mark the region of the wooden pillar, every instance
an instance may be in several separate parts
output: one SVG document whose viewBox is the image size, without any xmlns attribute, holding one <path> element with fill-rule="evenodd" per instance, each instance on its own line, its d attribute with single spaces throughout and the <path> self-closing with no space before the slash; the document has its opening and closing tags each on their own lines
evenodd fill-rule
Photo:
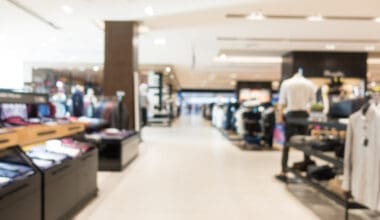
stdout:
<svg viewBox="0 0 380 220">
<path fill-rule="evenodd" d="M 138 85 L 135 85 L 137 74 L 134 74 L 138 71 L 137 51 L 138 23 L 131 21 L 105 21 L 105 55 L 104 74 L 103 81 L 104 95 L 109 96 L 115 96 L 117 91 L 124 91 L 125 93 L 124 101 L 126 105 L 129 116 L 128 129 L 136 129 L 135 125 L 135 121 L 139 114 L 137 110 L 138 104 L 138 94 L 136 94 L 136 89 Z"/>
</svg>

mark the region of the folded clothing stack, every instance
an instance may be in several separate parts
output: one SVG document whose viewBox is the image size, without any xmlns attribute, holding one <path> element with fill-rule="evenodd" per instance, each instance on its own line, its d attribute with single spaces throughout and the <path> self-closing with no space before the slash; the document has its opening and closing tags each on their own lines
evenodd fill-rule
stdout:
<svg viewBox="0 0 380 220">
<path fill-rule="evenodd" d="M 17 180 L 24 179 L 29 176 L 34 174 L 34 172 L 32 168 L 24 165 L 18 164 L 11 162 L 6 162 L 2 161 L 4 162 L 0 162 L 0 187 L 2 187 L 8 184 L 13 181 Z"/>
<path fill-rule="evenodd" d="M 332 179 L 336 176 L 336 173 L 333 168 L 327 165 L 319 166 L 313 165 L 309 165 L 307 168 L 307 175 L 311 178 L 321 181 L 324 181 Z"/>
<path fill-rule="evenodd" d="M 91 146 L 87 144 L 75 141 L 72 139 L 64 139 L 62 140 L 51 140 L 47 141 L 44 145 L 33 148 L 31 151 L 27 152 L 27 154 L 33 161 L 36 165 L 42 169 L 48 169 L 57 164 L 59 164 L 66 160 L 77 157 L 91 149 Z"/>
</svg>

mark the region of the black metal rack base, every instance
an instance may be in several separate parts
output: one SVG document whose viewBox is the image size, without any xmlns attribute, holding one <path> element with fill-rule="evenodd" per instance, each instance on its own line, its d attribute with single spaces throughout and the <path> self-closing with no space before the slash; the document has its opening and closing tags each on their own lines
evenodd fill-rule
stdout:
<svg viewBox="0 0 380 220">
<path fill-rule="evenodd" d="M 277 179 L 287 184 L 297 183 L 301 182 L 307 184 L 320 192 L 330 199 L 334 201 L 345 208 L 345 220 L 349 220 L 349 209 L 367 209 L 367 207 L 353 201 L 346 197 L 345 198 L 332 191 L 328 189 L 318 181 L 308 177 L 302 174 L 299 170 L 287 167 L 285 174 L 276 176 L 276 180 Z M 322 160 L 334 165 L 337 169 L 343 169 L 343 160 L 339 158 L 335 158 L 332 156 L 328 155 L 324 152 L 314 149 L 310 146 L 305 143 L 285 143 L 289 147 L 301 151 L 307 155 L 316 157 Z M 292 178 L 289 178 L 286 173 L 291 173 L 296 177 Z"/>
</svg>

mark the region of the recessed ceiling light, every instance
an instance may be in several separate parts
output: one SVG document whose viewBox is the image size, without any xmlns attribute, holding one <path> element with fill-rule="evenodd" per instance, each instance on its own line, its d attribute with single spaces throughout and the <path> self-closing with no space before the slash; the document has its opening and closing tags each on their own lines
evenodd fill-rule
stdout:
<svg viewBox="0 0 380 220">
<path fill-rule="evenodd" d="M 320 14 L 316 15 L 314 15 L 307 17 L 307 20 L 313 22 L 319 22 L 324 21 L 324 17 Z"/>
<path fill-rule="evenodd" d="M 95 65 L 95 67 L 94 65 L 92 69 L 94 69 L 92 70 L 96 72 L 100 70 L 100 67 L 98 65 Z"/>
<path fill-rule="evenodd" d="M 102 20 L 93 20 L 94 23 L 96 27 L 100 29 L 102 31 L 106 30 L 105 29 L 105 22 Z"/>
<path fill-rule="evenodd" d="M 152 16 L 154 15 L 154 10 L 151 6 L 147 6 L 147 8 L 146 6 L 144 10 L 147 15 Z"/>
<path fill-rule="evenodd" d="M 376 17 L 375 19 L 374 17 L 374 21 L 378 23 L 380 23 L 380 17 Z"/>
<path fill-rule="evenodd" d="M 151 30 L 150 29 L 148 26 L 144 25 L 140 25 L 138 29 L 138 32 L 141 34 L 147 33 Z"/>
<path fill-rule="evenodd" d="M 374 51 L 376 49 L 375 46 L 371 45 L 367 45 L 366 47 L 365 45 L 365 50 L 368 51 Z"/>
<path fill-rule="evenodd" d="M 61 9 L 65 14 L 72 14 L 73 13 L 73 9 L 69 6 L 67 5 L 63 5 L 62 4 Z"/>
<path fill-rule="evenodd" d="M 337 47 L 333 44 L 326 44 L 325 47 L 325 49 L 330 50 L 335 50 L 336 48 Z"/>
<path fill-rule="evenodd" d="M 69 57 L 71 58 L 69 59 L 73 60 L 77 60 L 78 58 L 78 57 L 74 55 Z"/>
<path fill-rule="evenodd" d="M 264 20 L 265 18 L 265 17 L 262 12 L 258 11 L 257 12 L 253 12 L 247 16 L 246 15 L 246 19 L 251 20 Z"/>
<path fill-rule="evenodd" d="M 154 44 L 159 45 L 166 45 L 166 43 L 167 43 L 165 38 L 155 38 L 154 40 Z"/>
<path fill-rule="evenodd" d="M 48 44 L 45 42 L 44 42 L 40 44 L 42 48 L 43 47 L 48 47 Z"/>
<path fill-rule="evenodd" d="M 227 59 L 227 55 L 223 53 L 224 54 L 220 54 L 220 59 L 224 60 Z"/>
<path fill-rule="evenodd" d="M 173 70 L 172 69 L 170 66 L 167 66 L 165 69 L 166 72 L 169 73 Z"/>
</svg>

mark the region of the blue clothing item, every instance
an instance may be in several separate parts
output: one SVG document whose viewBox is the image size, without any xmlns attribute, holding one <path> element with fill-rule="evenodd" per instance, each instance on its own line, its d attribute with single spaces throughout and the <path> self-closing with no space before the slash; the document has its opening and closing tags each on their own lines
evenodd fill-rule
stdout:
<svg viewBox="0 0 380 220">
<path fill-rule="evenodd" d="M 69 157 L 63 154 L 54 153 L 45 151 L 45 149 L 43 148 L 41 149 L 33 149 L 32 151 L 28 152 L 27 153 L 27 154 L 30 158 L 35 159 L 49 160 L 54 162 L 55 163 L 60 163 L 65 160 L 69 159 Z"/>
<path fill-rule="evenodd" d="M 1 169 L 0 167 L 0 176 L 5 177 L 11 178 L 13 179 L 21 175 L 17 172 L 4 169 Z"/>
<path fill-rule="evenodd" d="M 16 172 L 22 175 L 30 173 L 34 173 L 34 171 L 30 167 L 22 165 L 11 163 L 0 162 L 0 169 L 4 169 L 7 170 L 14 172 Z"/>
<path fill-rule="evenodd" d="M 42 118 L 46 117 L 50 117 L 50 112 L 49 105 L 47 104 L 39 104 L 38 107 L 38 117 Z"/>
</svg>

